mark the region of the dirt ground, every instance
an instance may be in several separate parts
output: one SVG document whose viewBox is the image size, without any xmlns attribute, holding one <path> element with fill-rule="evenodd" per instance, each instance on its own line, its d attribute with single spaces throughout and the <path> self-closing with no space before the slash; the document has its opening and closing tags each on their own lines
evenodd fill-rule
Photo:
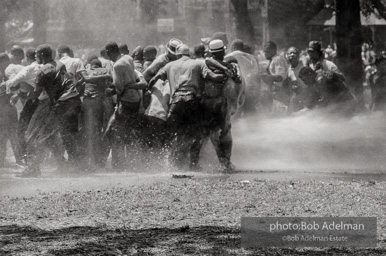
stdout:
<svg viewBox="0 0 386 256">
<path fill-rule="evenodd" d="M 179 172 L 192 178 L 173 179 L 171 172 L 149 173 L 128 172 L 123 173 L 109 172 L 99 172 L 87 175 L 60 175 L 49 169 L 45 169 L 42 178 L 23 179 L 14 177 L 15 171 L 8 169 L 0 171 L 0 255 L 386 255 L 386 240 L 385 223 L 386 203 L 385 198 L 386 184 L 383 173 L 371 173 L 276 171 L 241 171 L 231 174 L 191 172 Z M 343 248 L 304 248 L 282 249 L 275 248 L 253 249 L 241 249 L 240 218 L 250 216 L 272 217 L 291 216 L 317 217 L 326 216 L 337 216 L 378 217 L 378 248 L 359 249 Z"/>
</svg>

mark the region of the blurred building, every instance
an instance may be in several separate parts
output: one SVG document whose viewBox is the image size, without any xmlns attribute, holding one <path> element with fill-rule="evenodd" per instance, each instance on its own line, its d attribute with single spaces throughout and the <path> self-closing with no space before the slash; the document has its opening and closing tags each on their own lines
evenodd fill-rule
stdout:
<svg viewBox="0 0 386 256">
<path fill-rule="evenodd" d="M 116 0 L 112 1 L 106 0 L 49 0 L 49 17 L 47 31 L 47 41 L 54 45 L 65 43 L 73 45 L 91 45 L 100 46 L 111 40 L 128 43 L 131 48 L 141 44 L 159 44 L 167 42 L 172 37 L 177 37 L 191 45 L 198 43 L 202 37 L 210 37 L 215 31 L 222 31 L 227 33 L 230 41 L 235 37 L 235 29 L 232 4 L 227 0 Z M 261 9 L 265 1 L 249 0 L 248 6 L 255 31 L 257 42 L 262 42 L 264 25 Z"/>
<path fill-rule="evenodd" d="M 336 40 L 336 32 L 335 28 L 336 24 L 336 14 L 335 10 L 333 6 L 326 6 L 314 17 L 307 23 L 309 36 L 310 40 L 312 39 L 316 39 L 324 43 L 325 46 L 329 44 L 331 47 Z M 381 17 L 380 16 L 377 10 L 375 10 L 375 13 L 372 13 L 365 17 L 361 12 L 362 36 L 364 41 L 367 42 L 371 41 L 376 46 L 383 49 L 386 47 L 385 43 L 386 39 L 386 20 Z"/>
</svg>

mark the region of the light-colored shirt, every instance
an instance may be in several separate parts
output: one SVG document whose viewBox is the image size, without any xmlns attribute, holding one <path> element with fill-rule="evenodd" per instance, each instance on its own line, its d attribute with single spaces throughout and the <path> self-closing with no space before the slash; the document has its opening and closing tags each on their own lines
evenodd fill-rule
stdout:
<svg viewBox="0 0 386 256">
<path fill-rule="evenodd" d="M 7 89 L 10 88 L 17 86 L 20 82 L 24 82 L 27 83 L 34 88 L 36 88 L 36 78 L 39 73 L 40 73 L 40 68 L 39 70 L 40 65 L 36 62 L 34 62 L 29 65 L 22 68 L 19 72 L 6 82 Z"/>
<path fill-rule="evenodd" d="M 65 66 L 68 74 L 72 76 L 74 76 L 79 72 L 85 70 L 82 60 L 78 58 L 72 58 L 68 56 L 63 56 L 59 61 L 63 63 Z"/>
<path fill-rule="evenodd" d="M 151 90 L 151 98 L 150 103 L 148 107 L 145 111 L 145 115 L 158 118 L 162 120 L 166 121 L 169 108 L 169 103 L 171 94 L 171 90 L 170 86 L 169 81 L 158 80 L 154 85 Z M 167 52 L 160 55 L 146 67 L 147 63 L 145 61 L 144 68 L 144 72 L 143 72 L 145 80 L 148 82 L 156 75 L 158 71 L 171 61 L 167 56 Z"/>
<path fill-rule="evenodd" d="M 5 76 L 8 80 L 11 79 L 19 73 L 24 67 L 23 65 L 17 64 L 9 64 L 5 70 L 4 72 Z"/>
<path fill-rule="evenodd" d="M 150 103 L 148 107 L 145 112 L 145 115 L 158 118 L 162 120 L 166 121 L 169 108 L 169 104 L 171 92 L 171 89 L 168 81 L 164 81 L 160 79 L 154 85 L 151 90 L 151 98 Z"/>
<path fill-rule="evenodd" d="M 10 93 L 10 88 L 15 87 L 19 84 L 21 85 L 20 90 L 23 92 L 28 92 L 28 89 L 23 87 L 23 83 L 27 83 L 30 86 L 35 89 L 36 87 L 36 79 L 38 75 L 39 75 L 41 71 L 40 69 L 41 65 L 36 62 L 34 62 L 29 65 L 24 67 L 14 76 L 10 79 L 6 81 L 7 93 Z M 44 89 L 40 95 L 38 99 L 40 100 L 44 99 L 49 97 L 48 96 Z"/>
<path fill-rule="evenodd" d="M 139 102 L 141 99 L 141 95 L 137 89 L 128 89 L 127 86 L 129 84 L 135 83 L 137 79 L 139 79 L 138 73 L 135 72 L 133 58 L 128 55 L 121 55 L 118 60 L 114 63 L 113 68 L 112 74 L 113 78 L 113 83 L 116 89 L 117 93 L 120 97 L 121 101 L 132 102 Z"/>
<path fill-rule="evenodd" d="M 68 78 L 72 80 L 73 81 L 72 85 L 68 88 L 66 88 L 66 90 L 63 94 L 58 100 L 63 101 L 76 96 L 80 94 L 78 92 L 76 89 L 77 78 L 76 75 L 77 73 L 85 70 L 83 63 L 79 58 L 72 58 L 68 56 L 63 56 L 59 61 L 63 63 L 65 65 L 68 76 Z"/>
<path fill-rule="evenodd" d="M 102 66 L 102 68 L 106 68 L 110 73 L 112 72 L 113 62 L 110 60 L 106 59 L 102 57 L 98 57 L 98 58 L 101 62 Z"/>
<path fill-rule="evenodd" d="M 202 86 L 206 77 L 210 71 L 203 61 L 192 59 L 186 56 L 182 56 L 181 58 L 175 61 L 169 63 L 163 68 L 158 72 L 162 80 L 168 79 L 170 84 L 171 90 L 171 95 L 173 95 L 175 91 L 179 90 L 182 91 L 190 91 L 197 95 L 201 93 Z"/>
<path fill-rule="evenodd" d="M 170 62 L 170 60 L 167 55 L 167 53 L 164 53 L 160 55 L 150 64 L 150 66 L 142 72 L 146 81 L 148 82 L 156 75 L 158 71 L 162 68 L 168 63 Z"/>
</svg>

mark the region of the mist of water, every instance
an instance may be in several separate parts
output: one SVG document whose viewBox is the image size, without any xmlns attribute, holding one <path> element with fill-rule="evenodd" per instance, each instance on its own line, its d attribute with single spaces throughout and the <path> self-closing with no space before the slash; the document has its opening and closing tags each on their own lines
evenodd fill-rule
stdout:
<svg viewBox="0 0 386 256">
<path fill-rule="evenodd" d="M 374 172 L 379 172 L 385 169 L 386 165 L 386 122 L 385 115 L 381 113 L 362 114 L 349 119 L 335 118 L 313 111 L 298 114 L 293 116 L 282 118 L 268 118 L 250 117 L 236 121 L 233 125 L 232 131 L 234 142 L 232 160 L 238 169 L 259 170 L 293 170 L 316 171 L 342 171 L 355 172 L 359 171 Z"/>
</svg>

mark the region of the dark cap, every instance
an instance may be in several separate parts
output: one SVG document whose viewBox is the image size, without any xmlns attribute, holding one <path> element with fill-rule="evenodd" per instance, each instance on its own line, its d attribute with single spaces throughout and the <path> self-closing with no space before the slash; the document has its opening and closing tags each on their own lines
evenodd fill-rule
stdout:
<svg viewBox="0 0 386 256">
<path fill-rule="evenodd" d="M 121 54 L 129 54 L 129 52 L 130 52 L 127 44 L 120 44 L 119 46 L 119 50 Z"/>
<path fill-rule="evenodd" d="M 97 58 L 96 59 L 92 59 L 90 62 L 90 65 L 93 67 L 97 67 L 101 68 L 102 66 L 102 65 L 101 61 Z"/>
<path fill-rule="evenodd" d="M 66 53 L 69 54 L 71 53 L 71 50 L 69 46 L 65 45 L 59 45 L 57 49 L 58 54 Z"/>
<path fill-rule="evenodd" d="M 311 51 L 322 52 L 322 49 L 321 42 L 317 41 L 310 41 L 309 45 L 309 49 L 308 47 L 307 51 Z"/>
<path fill-rule="evenodd" d="M 106 44 L 105 48 L 106 52 L 113 53 L 117 53 L 121 52 L 119 50 L 119 48 L 116 42 L 110 42 Z"/>
<path fill-rule="evenodd" d="M 91 61 L 95 59 L 98 59 L 98 56 L 95 54 L 90 54 L 87 58 L 87 63 L 91 64 Z"/>
<path fill-rule="evenodd" d="M 197 57 L 204 57 L 205 53 L 205 46 L 202 44 L 197 44 L 199 45 L 195 45 L 194 48 L 194 53 L 196 56 Z"/>
<path fill-rule="evenodd" d="M 143 53 L 144 59 L 149 60 L 154 60 L 156 58 L 157 54 L 157 50 L 155 46 L 149 45 L 144 48 Z"/>
<path fill-rule="evenodd" d="M 42 44 L 44 45 L 39 45 L 36 50 L 36 54 L 41 54 L 45 56 L 46 57 L 51 56 L 52 58 L 52 48 L 47 44 Z"/>
</svg>

